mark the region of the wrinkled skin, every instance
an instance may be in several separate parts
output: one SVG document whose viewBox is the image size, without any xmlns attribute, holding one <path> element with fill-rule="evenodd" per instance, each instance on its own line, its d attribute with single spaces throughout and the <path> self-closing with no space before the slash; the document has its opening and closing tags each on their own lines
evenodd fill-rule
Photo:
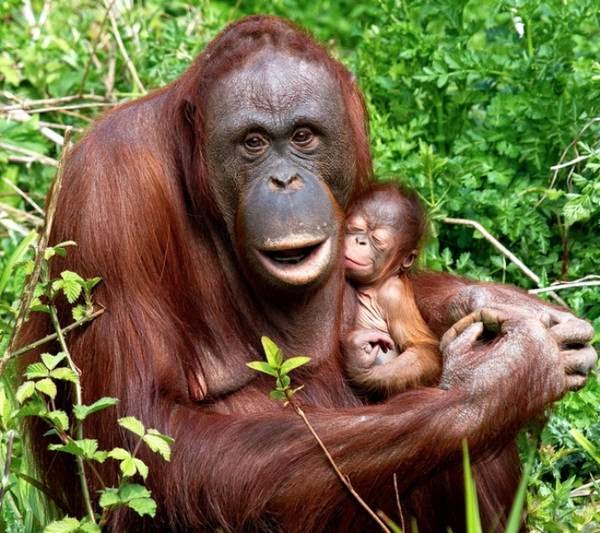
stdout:
<svg viewBox="0 0 600 533">
<path fill-rule="evenodd" d="M 278 289 L 305 289 L 323 284 L 337 263 L 340 251 L 340 207 L 347 204 L 352 188 L 353 162 L 347 122 L 339 92 L 330 74 L 321 66 L 268 49 L 252 58 L 246 66 L 222 78 L 212 91 L 206 116 L 208 135 L 205 150 L 210 172 L 214 177 L 215 194 L 238 254 L 250 272 L 251 278 Z"/>
</svg>

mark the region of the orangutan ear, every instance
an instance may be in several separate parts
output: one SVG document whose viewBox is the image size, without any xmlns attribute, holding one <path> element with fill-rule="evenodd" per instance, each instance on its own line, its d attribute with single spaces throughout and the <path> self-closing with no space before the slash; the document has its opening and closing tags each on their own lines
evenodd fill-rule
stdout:
<svg viewBox="0 0 600 533">
<path fill-rule="evenodd" d="M 403 259 L 401 265 L 403 270 L 407 270 L 411 268 L 418 254 L 418 249 L 414 249 L 406 255 Z"/>
</svg>

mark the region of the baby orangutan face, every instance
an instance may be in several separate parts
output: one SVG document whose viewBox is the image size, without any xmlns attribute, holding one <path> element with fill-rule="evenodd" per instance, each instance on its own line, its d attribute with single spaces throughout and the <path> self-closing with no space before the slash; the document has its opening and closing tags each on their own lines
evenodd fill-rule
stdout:
<svg viewBox="0 0 600 533">
<path fill-rule="evenodd" d="M 350 217 L 347 222 L 345 242 L 345 262 L 346 276 L 353 281 L 363 284 L 369 284 L 374 282 L 390 262 L 392 254 L 397 247 L 397 239 L 394 235 L 393 228 L 385 225 L 370 225 L 367 217 L 363 213 L 359 212 Z"/>
</svg>

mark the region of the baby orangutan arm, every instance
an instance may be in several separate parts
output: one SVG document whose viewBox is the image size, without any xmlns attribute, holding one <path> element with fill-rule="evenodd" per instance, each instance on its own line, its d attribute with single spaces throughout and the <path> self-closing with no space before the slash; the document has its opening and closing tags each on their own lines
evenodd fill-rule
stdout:
<svg viewBox="0 0 600 533">
<path fill-rule="evenodd" d="M 346 369 L 355 384 L 362 388 L 390 393 L 399 392 L 418 385 L 429 385 L 435 383 L 441 372 L 441 358 L 439 353 L 437 340 L 429 329 L 416 307 L 410 285 L 403 276 L 399 277 L 394 276 L 385 283 L 378 292 L 378 303 L 384 312 L 390 329 L 391 338 L 380 331 L 366 329 L 353 331 L 345 341 Z M 393 353 L 390 361 L 383 364 L 377 364 L 377 358 L 384 349 L 398 351 L 402 349 L 400 353 Z"/>
</svg>

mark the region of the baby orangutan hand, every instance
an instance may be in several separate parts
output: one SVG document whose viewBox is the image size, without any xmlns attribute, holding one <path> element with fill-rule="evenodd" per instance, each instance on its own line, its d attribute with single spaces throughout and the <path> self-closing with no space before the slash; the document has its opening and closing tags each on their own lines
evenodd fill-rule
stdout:
<svg viewBox="0 0 600 533">
<path fill-rule="evenodd" d="M 373 366 L 378 356 L 383 352 L 394 350 L 395 346 L 391 337 L 385 333 L 372 329 L 356 329 L 349 333 L 344 340 L 343 344 L 346 361 L 347 369 L 351 373 L 367 369 Z"/>
</svg>

